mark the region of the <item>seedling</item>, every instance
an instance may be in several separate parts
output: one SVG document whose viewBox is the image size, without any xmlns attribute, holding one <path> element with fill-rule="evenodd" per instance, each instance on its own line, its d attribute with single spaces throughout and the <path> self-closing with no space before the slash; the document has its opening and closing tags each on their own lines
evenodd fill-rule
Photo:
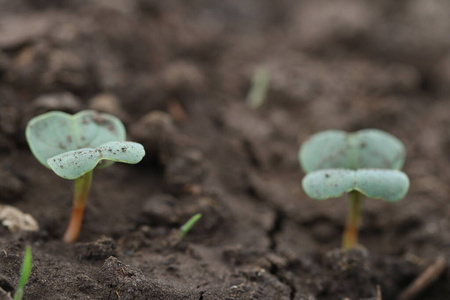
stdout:
<svg viewBox="0 0 450 300">
<path fill-rule="evenodd" d="M 30 275 L 32 266 L 32 257 L 31 248 L 30 246 L 26 246 L 21 272 L 18 287 L 14 295 L 14 300 L 22 300 L 24 292 L 24 289 Z"/>
<path fill-rule="evenodd" d="M 341 131 L 332 130 L 319 133 L 313 136 L 301 146 L 299 153 L 300 163 L 306 175 L 302 182 L 303 189 L 308 196 L 316 200 L 320 200 L 342 196 L 346 191 L 349 195 L 349 211 L 345 231 L 343 235 L 343 249 L 353 248 L 357 243 L 361 216 L 362 196 L 383 200 L 389 202 L 395 202 L 405 197 L 409 187 L 409 180 L 406 174 L 398 170 L 404 165 L 405 153 L 403 144 L 395 137 L 382 131 L 373 129 L 366 129 L 351 134 Z"/>
<path fill-rule="evenodd" d="M 190 231 L 195 224 L 201 219 L 202 215 L 199 213 L 197 214 L 196 214 L 187 221 L 180 229 L 178 233 L 179 238 L 182 239 L 184 238 L 186 234 Z"/>
<path fill-rule="evenodd" d="M 35 157 L 45 166 L 51 169 L 60 177 L 71 180 L 75 180 L 75 186 L 72 213 L 69 224 L 64 235 L 64 241 L 68 243 L 74 242 L 79 236 L 87 198 L 91 186 L 93 170 L 97 168 L 103 168 L 111 165 L 115 162 L 122 162 L 130 164 L 135 164 L 142 160 L 145 154 L 145 150 L 141 144 L 125 141 L 126 131 L 121 121 L 114 116 L 86 109 L 72 116 L 63 112 L 55 111 L 43 114 L 32 119 L 28 124 L 26 130 L 26 137 L 31 150 Z"/>
<path fill-rule="evenodd" d="M 253 76 L 251 86 L 249 93 L 248 93 L 246 101 L 249 106 L 254 109 L 259 109 L 264 105 L 270 85 L 270 75 L 268 71 L 265 67 L 260 67 L 255 70 Z"/>
</svg>

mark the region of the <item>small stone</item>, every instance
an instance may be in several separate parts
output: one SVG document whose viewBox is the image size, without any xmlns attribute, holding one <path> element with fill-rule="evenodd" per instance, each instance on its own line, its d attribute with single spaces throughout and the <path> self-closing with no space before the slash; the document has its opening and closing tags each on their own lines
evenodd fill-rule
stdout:
<svg viewBox="0 0 450 300">
<path fill-rule="evenodd" d="M 92 260 L 103 260 L 111 256 L 116 255 L 116 244 L 114 240 L 107 237 L 103 237 L 98 240 L 94 242 L 88 243 L 81 243 L 76 246 L 78 255 L 80 259 Z"/>
<path fill-rule="evenodd" d="M 0 220 L 2 225 L 12 232 L 29 231 L 39 231 L 39 226 L 37 222 L 30 214 L 26 214 L 21 211 L 13 206 L 5 205 L 0 205 Z"/>
</svg>

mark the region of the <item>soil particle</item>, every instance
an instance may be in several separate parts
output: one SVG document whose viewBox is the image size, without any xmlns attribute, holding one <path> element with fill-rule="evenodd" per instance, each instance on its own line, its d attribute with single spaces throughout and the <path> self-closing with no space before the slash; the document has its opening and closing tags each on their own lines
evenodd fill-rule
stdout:
<svg viewBox="0 0 450 300">
<path fill-rule="evenodd" d="M 111 238 L 103 237 L 98 240 L 94 242 L 88 243 L 80 243 L 76 245 L 76 251 L 80 259 L 91 260 L 103 260 L 111 256 L 116 256 L 116 243 Z"/>
</svg>

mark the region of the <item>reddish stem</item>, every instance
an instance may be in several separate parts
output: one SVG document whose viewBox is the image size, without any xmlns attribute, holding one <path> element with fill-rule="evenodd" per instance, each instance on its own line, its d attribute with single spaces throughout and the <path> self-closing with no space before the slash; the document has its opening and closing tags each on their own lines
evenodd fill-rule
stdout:
<svg viewBox="0 0 450 300">
<path fill-rule="evenodd" d="M 75 181 L 75 189 L 74 193 L 72 213 L 69 224 L 65 232 L 63 240 L 67 243 L 71 243 L 75 241 L 79 236 L 83 219 L 85 207 L 91 184 L 92 180 L 92 171 L 91 171 L 78 178 Z"/>
</svg>

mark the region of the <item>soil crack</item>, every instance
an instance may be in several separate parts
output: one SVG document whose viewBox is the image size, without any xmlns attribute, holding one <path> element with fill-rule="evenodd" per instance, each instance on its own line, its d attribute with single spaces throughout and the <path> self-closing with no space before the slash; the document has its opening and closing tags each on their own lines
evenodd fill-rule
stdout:
<svg viewBox="0 0 450 300">
<path fill-rule="evenodd" d="M 203 291 L 201 291 L 199 297 L 199 299 L 197 300 L 203 300 L 203 296 L 205 292 Z"/>
<path fill-rule="evenodd" d="M 297 291 L 294 284 L 291 281 L 281 274 L 280 275 L 280 270 L 276 264 L 274 263 L 272 263 L 269 272 L 279 280 L 277 281 L 279 281 L 284 284 L 290 289 L 290 293 L 289 298 L 290 300 L 294 300 L 295 296 Z"/>
<path fill-rule="evenodd" d="M 279 232 L 281 232 L 284 226 L 285 218 L 286 217 L 284 212 L 280 209 L 275 209 L 275 219 L 272 228 L 271 227 L 269 231 L 268 229 L 268 236 L 270 243 L 269 247 L 271 251 L 276 251 L 277 247 L 276 236 Z"/>
<path fill-rule="evenodd" d="M 277 243 L 276 238 L 277 234 L 283 230 L 286 218 L 286 214 L 280 209 L 275 208 L 275 219 L 272 228 L 267 232 L 270 242 L 269 247 L 271 251 L 276 252 L 277 250 Z M 296 289 L 293 283 L 281 274 L 278 265 L 272 262 L 269 272 L 273 275 L 282 283 L 288 286 L 290 290 L 290 300 L 294 300 L 296 293 Z"/>
</svg>

